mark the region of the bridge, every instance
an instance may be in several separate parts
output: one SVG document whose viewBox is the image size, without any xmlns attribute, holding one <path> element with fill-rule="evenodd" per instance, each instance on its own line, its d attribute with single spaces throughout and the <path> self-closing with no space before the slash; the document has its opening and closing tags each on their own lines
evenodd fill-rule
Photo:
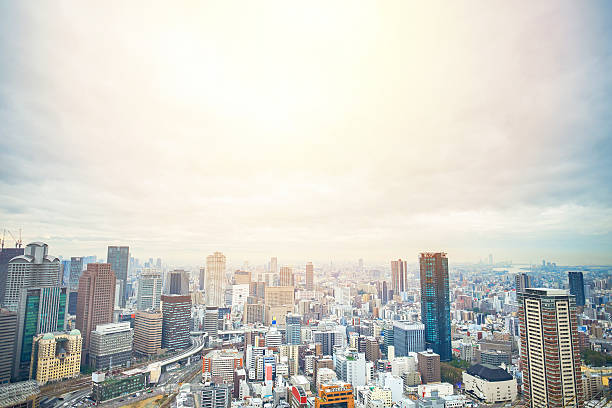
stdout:
<svg viewBox="0 0 612 408">
<path fill-rule="evenodd" d="M 163 360 L 150 363 L 146 367 L 125 371 L 124 374 L 128 375 L 144 373 L 149 373 L 149 383 L 158 383 L 163 368 L 169 365 L 191 357 L 192 356 L 201 353 L 206 344 L 207 337 L 207 333 L 203 333 L 203 336 L 193 337 L 191 338 L 192 344 L 189 348 L 183 350 L 178 354 Z"/>
</svg>

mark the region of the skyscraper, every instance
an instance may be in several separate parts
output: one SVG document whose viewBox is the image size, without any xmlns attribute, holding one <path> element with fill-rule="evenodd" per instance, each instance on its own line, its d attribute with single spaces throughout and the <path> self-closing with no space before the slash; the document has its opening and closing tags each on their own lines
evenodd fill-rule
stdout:
<svg viewBox="0 0 612 408">
<path fill-rule="evenodd" d="M 167 290 L 168 294 L 185 295 L 189 294 L 189 272 L 184 270 L 175 270 L 168 273 Z"/>
<path fill-rule="evenodd" d="M 583 273 L 579 271 L 577 272 L 568 272 L 570 294 L 574 295 L 575 297 L 576 306 L 585 306 L 585 297 L 584 288 Z"/>
<path fill-rule="evenodd" d="M 286 317 L 286 336 L 287 344 L 293 345 L 297 345 L 301 344 L 301 322 L 302 316 L 295 314 L 288 314 Z"/>
<path fill-rule="evenodd" d="M 440 356 L 440 361 L 450 361 L 452 357 L 451 350 L 451 331 L 449 285 L 448 260 L 445 253 L 420 253 L 420 262 L 421 300 L 421 315 L 422 321 L 425 326 L 425 337 L 426 347 L 431 349 Z"/>
<path fill-rule="evenodd" d="M 17 316 L 16 312 L 12 312 L 5 309 L 0 309 L 0 384 L 8 383 L 10 380 L 12 375 L 15 351 L 15 341 L 17 326 Z"/>
<path fill-rule="evenodd" d="M 69 262 L 70 268 L 68 286 L 70 291 L 69 296 L 68 306 L 68 310 L 71 315 L 76 315 L 76 308 L 78 293 L 78 286 L 80 277 L 83 271 L 83 257 L 71 257 L 70 264 Z"/>
<path fill-rule="evenodd" d="M 76 321 L 76 328 L 81 332 L 83 339 L 83 354 L 86 355 L 89 348 L 90 334 L 99 324 L 112 323 L 115 299 L 115 290 L 116 278 L 110 263 L 91 263 L 87 265 L 87 270 L 83 273 L 79 282 Z"/>
<path fill-rule="evenodd" d="M 313 266 L 312 262 L 308 262 L 306 265 L 306 272 L 305 276 L 306 284 L 306 290 L 310 291 L 314 290 L 314 277 Z"/>
<path fill-rule="evenodd" d="M 61 264 L 58 258 L 48 254 L 48 245 L 41 242 L 35 242 L 27 245 L 24 251 L 24 254 L 13 258 L 9 261 L 7 275 L 4 303 L 5 308 L 13 311 L 17 311 L 21 290 L 24 288 L 46 286 L 59 286 L 61 281 Z"/>
<path fill-rule="evenodd" d="M 13 258 L 24 254 L 24 248 L 2 248 L 0 251 L 0 305 L 4 304 L 4 297 L 7 279 L 8 279 L 8 262 Z"/>
<path fill-rule="evenodd" d="M 161 274 L 157 269 L 149 268 L 145 268 L 142 272 L 138 281 L 137 304 L 137 310 L 147 310 L 151 309 L 160 311 L 160 306 L 162 287 L 162 281 Z"/>
<path fill-rule="evenodd" d="M 200 267 L 199 272 L 199 290 L 201 291 L 205 290 L 205 269 L 204 267 Z"/>
<path fill-rule="evenodd" d="M 21 289 L 17 318 L 17 323 L 13 373 L 14 378 L 20 380 L 28 378 L 32 352 L 32 341 L 33 337 L 42 333 L 61 331 L 66 329 L 67 321 L 68 291 L 66 287 L 51 286 L 53 287 L 33 287 Z"/>
<path fill-rule="evenodd" d="M 294 286 L 294 279 L 293 272 L 291 267 L 284 266 L 280 268 L 280 285 L 278 286 Z"/>
<path fill-rule="evenodd" d="M 215 252 L 214 254 L 207 256 L 206 263 L 206 299 L 205 301 L 207 306 L 215 306 L 217 307 L 224 306 L 225 281 L 226 257 L 220 252 Z"/>
<path fill-rule="evenodd" d="M 393 322 L 393 328 L 389 333 L 392 337 L 396 356 L 408 356 L 410 352 L 420 352 L 425 350 L 425 335 L 424 337 L 425 326 L 421 323 Z M 385 336 L 387 335 L 387 331 L 385 331 Z"/>
<path fill-rule="evenodd" d="M 518 297 L 521 332 L 521 358 L 523 377 L 523 389 L 530 408 L 548 407 L 552 408 L 571 407 L 581 407 L 583 402 L 580 361 L 580 353 L 578 342 L 575 297 L 564 290 L 541 288 L 526 288 L 523 292 L 519 292 Z"/>
<path fill-rule="evenodd" d="M 134 351 L 141 354 L 150 355 L 157 354 L 161 348 L 163 317 L 161 312 L 145 311 L 137 311 L 135 314 L 134 328 L 133 347 Z"/>
<path fill-rule="evenodd" d="M 125 307 L 127 296 L 127 275 L 130 257 L 129 254 L 129 246 L 108 246 L 107 257 L 107 263 L 111 264 L 111 269 L 114 273 L 117 281 L 119 281 L 120 293 L 119 303 L 120 307 Z M 84 340 L 86 335 L 84 333 Z"/>
<path fill-rule="evenodd" d="M 519 273 L 515 276 L 516 290 L 517 294 L 520 292 L 522 292 L 527 288 L 531 287 L 530 276 L 525 273 Z"/>
<path fill-rule="evenodd" d="M 191 297 L 188 295 L 162 295 L 162 314 L 163 318 L 162 329 L 162 348 L 174 350 L 185 348 L 190 345 L 189 332 L 189 325 L 191 314 Z"/>
<path fill-rule="evenodd" d="M 398 294 L 407 290 L 408 289 L 407 280 L 407 261 L 403 261 L 400 259 L 396 261 L 391 261 L 392 281 L 392 289 L 394 292 L 394 294 Z"/>
<path fill-rule="evenodd" d="M 272 257 L 270 261 L 270 273 L 276 274 L 278 270 L 277 263 L 277 259 L 276 257 Z"/>
</svg>

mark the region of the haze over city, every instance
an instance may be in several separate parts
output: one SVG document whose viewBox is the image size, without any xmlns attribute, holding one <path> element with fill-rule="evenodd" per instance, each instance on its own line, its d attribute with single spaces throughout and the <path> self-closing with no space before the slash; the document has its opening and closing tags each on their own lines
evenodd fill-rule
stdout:
<svg viewBox="0 0 612 408">
<path fill-rule="evenodd" d="M 265 263 L 272 254 L 284 262 L 345 260 L 387 263 L 400 256 L 416 263 L 419 250 L 447 251 L 452 261 L 478 261 L 493 252 L 495 259 L 537 264 L 544 258 L 563 265 L 612 263 L 612 206 L 611 181 L 612 9 L 608 2 L 550 2 L 524 4 L 513 2 L 427 3 L 407 2 L 364 3 L 340 2 L 191 3 L 169 8 L 163 3 L 148 3 L 2 2 L 0 8 L 0 227 L 23 231 L 24 241 L 47 241 L 56 255 L 96 254 L 104 259 L 109 243 L 129 245 L 132 253 L 144 257 L 158 255 L 170 263 L 201 264 L 206 255 L 221 249 L 232 262 Z"/>
</svg>

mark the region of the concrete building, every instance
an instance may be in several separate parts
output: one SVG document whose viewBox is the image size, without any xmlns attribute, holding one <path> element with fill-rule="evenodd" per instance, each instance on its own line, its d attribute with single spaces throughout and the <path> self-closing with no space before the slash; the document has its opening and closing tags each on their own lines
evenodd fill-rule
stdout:
<svg viewBox="0 0 612 408">
<path fill-rule="evenodd" d="M 120 307 L 125 307 L 127 296 L 127 275 L 130 257 L 129 254 L 129 246 L 108 246 L 107 257 L 107 263 L 111 265 L 111 269 L 115 275 L 116 280 L 120 287 L 118 303 Z"/>
<path fill-rule="evenodd" d="M 585 306 L 585 294 L 584 287 L 583 272 L 577 271 L 579 272 L 568 272 L 569 288 L 571 295 L 575 296 L 576 302 L 576 306 Z"/>
<path fill-rule="evenodd" d="M 220 252 L 215 252 L 214 254 L 207 256 L 206 263 L 206 305 L 211 306 L 222 307 L 225 303 L 224 298 L 225 286 L 226 257 Z"/>
<path fill-rule="evenodd" d="M 517 380 L 503 369 L 499 367 L 486 364 L 477 364 L 472 366 L 463 372 L 463 382 L 465 391 L 476 397 L 482 401 L 489 404 L 496 403 L 513 402 L 517 396 Z"/>
<path fill-rule="evenodd" d="M 425 383 L 439 382 L 441 381 L 440 364 L 440 356 L 430 350 L 421 352 L 417 353 L 418 366 L 418 370 L 421 375 L 422 382 Z"/>
<path fill-rule="evenodd" d="M 234 273 L 234 284 L 239 285 L 250 285 L 252 279 L 251 278 L 251 272 L 249 271 L 237 270 Z"/>
<path fill-rule="evenodd" d="M 204 267 L 200 267 L 199 272 L 199 279 L 198 281 L 199 285 L 199 289 L 200 291 L 204 291 L 205 289 L 205 269 Z"/>
<path fill-rule="evenodd" d="M 337 375 L 335 371 L 331 369 L 326 367 L 322 367 L 317 370 L 316 375 L 316 390 L 320 390 L 322 385 L 328 384 L 337 381 Z"/>
<path fill-rule="evenodd" d="M 419 352 L 425 350 L 425 325 L 421 323 L 394 322 L 392 333 L 395 356 L 408 356 L 410 352 Z"/>
<path fill-rule="evenodd" d="M 243 319 L 245 324 L 264 323 L 265 315 L 265 305 L 262 303 L 258 304 L 245 304 L 243 315 Z"/>
<path fill-rule="evenodd" d="M 311 291 L 315 290 L 314 289 L 314 271 L 312 262 L 308 262 L 306 265 L 305 279 L 306 281 L 306 290 Z"/>
<path fill-rule="evenodd" d="M 287 344 L 294 345 L 298 345 L 302 343 L 301 338 L 302 316 L 297 314 L 288 314 L 285 319 L 286 331 L 286 336 Z"/>
<path fill-rule="evenodd" d="M 190 291 L 189 289 L 190 277 L 189 272 L 184 270 L 175 270 L 168 272 L 167 278 L 166 289 L 167 294 L 176 295 L 188 295 Z"/>
<path fill-rule="evenodd" d="M 124 375 L 113 377 L 108 377 L 103 373 L 94 373 L 92 376 L 92 399 L 98 404 L 101 402 L 138 392 L 145 389 L 146 385 L 146 374 Z"/>
<path fill-rule="evenodd" d="M 48 333 L 36 335 L 33 340 L 32 359 L 30 371 L 30 378 L 36 379 L 39 384 L 43 385 L 49 382 L 78 377 L 80 371 L 82 344 L 82 338 L 79 330 L 75 329 L 68 333 Z"/>
<path fill-rule="evenodd" d="M 541 288 L 527 288 L 518 294 L 519 314 L 521 329 L 521 361 L 523 365 L 523 389 L 530 408 L 547 407 L 551 408 L 580 407 L 583 403 L 580 362 L 580 351 L 578 345 L 578 337 L 575 298 L 564 290 Z"/>
<path fill-rule="evenodd" d="M 0 306 L 4 304 L 4 298 L 7 280 L 8 280 L 8 264 L 11 259 L 18 256 L 24 255 L 24 248 L 0 248 Z"/>
<path fill-rule="evenodd" d="M 295 281 L 293 271 L 291 267 L 284 266 L 280 268 L 280 285 L 278 286 L 295 286 Z"/>
<path fill-rule="evenodd" d="M 353 387 L 349 384 L 339 381 L 323 384 L 318 391 L 315 401 L 314 408 L 354 408 L 355 404 L 354 402 Z"/>
<path fill-rule="evenodd" d="M 38 383 L 34 380 L 29 380 L 8 384 L 0 384 L 0 407 L 5 408 L 38 408 L 40 399 L 40 389 Z"/>
<path fill-rule="evenodd" d="M 269 326 L 273 324 L 285 325 L 287 315 L 294 312 L 294 305 L 277 305 L 275 306 L 266 306 L 265 315 L 265 324 Z"/>
<path fill-rule="evenodd" d="M 7 270 L 7 276 L 4 297 L 4 307 L 9 310 L 13 311 L 17 311 L 22 289 L 33 287 L 53 287 L 60 286 L 61 280 L 61 265 L 60 260 L 56 257 L 48 255 L 48 245 L 41 242 L 35 242 L 27 245 L 24 250 L 24 254 L 13 258 L 8 261 Z"/>
<path fill-rule="evenodd" d="M 21 290 L 17 314 L 17 323 L 15 345 L 15 352 L 10 355 L 14 357 L 13 370 L 13 380 L 24 380 L 28 378 L 31 362 L 33 337 L 40 334 L 66 330 L 68 310 L 68 292 L 67 287 L 29 287 Z"/>
<path fill-rule="evenodd" d="M 279 306 L 294 305 L 294 286 L 279 286 L 277 287 L 266 287 L 265 292 L 265 304 L 268 306 Z"/>
<path fill-rule="evenodd" d="M 270 261 L 270 265 L 269 272 L 273 274 L 276 274 L 278 271 L 277 261 L 277 257 L 272 257 Z"/>
<path fill-rule="evenodd" d="M 202 376 L 206 378 L 206 374 L 210 374 L 211 378 L 218 383 L 233 384 L 235 371 L 242 368 L 244 363 L 243 354 L 234 349 L 217 349 L 209 352 L 203 357 Z"/>
<path fill-rule="evenodd" d="M 163 317 L 161 312 L 151 311 L 138 311 L 135 313 L 134 328 L 134 334 L 133 347 L 134 351 L 141 354 L 154 355 L 160 352 L 162 345 L 162 335 Z"/>
<path fill-rule="evenodd" d="M 421 253 L 419 258 L 420 268 L 421 296 L 421 317 L 422 321 L 425 326 L 425 339 L 426 347 L 431 349 L 440 356 L 440 361 L 450 361 L 452 357 L 451 348 L 451 329 L 450 306 L 448 260 L 446 253 Z"/>
<path fill-rule="evenodd" d="M 391 284 L 391 288 L 394 294 L 398 295 L 408 289 L 407 274 L 407 262 L 400 259 L 396 261 L 391 261 L 391 269 L 392 273 Z"/>
<path fill-rule="evenodd" d="M 234 284 L 231 288 L 232 291 L 231 296 L 231 303 L 232 307 L 238 307 L 242 308 L 246 303 L 248 299 L 250 289 L 248 284 Z"/>
<path fill-rule="evenodd" d="M 375 362 L 379 360 L 381 356 L 380 346 L 376 338 L 372 336 L 365 337 L 365 356 L 367 361 Z"/>
<path fill-rule="evenodd" d="M 359 386 L 363 386 L 367 383 L 366 379 L 367 375 L 366 370 L 366 363 L 365 354 L 356 352 L 357 351 L 346 350 L 345 352 L 335 355 L 335 371 L 339 379 L 348 383 L 355 387 Z"/>
<path fill-rule="evenodd" d="M 516 292 L 517 294 L 524 291 L 526 288 L 530 288 L 531 286 L 531 281 L 529 276 L 525 273 L 519 273 L 515 275 L 515 282 Z"/>
<path fill-rule="evenodd" d="M 84 361 L 87 362 L 87 355 L 89 348 L 90 334 L 98 325 L 113 322 L 113 317 L 115 294 L 115 288 L 116 278 L 110 263 L 91 263 L 87 265 L 87 270 L 83 273 L 79 282 L 79 294 L 77 302 L 77 311 L 75 327 L 81 332 L 83 339 L 83 351 L 85 355 Z"/>
<path fill-rule="evenodd" d="M 230 408 L 232 397 L 232 385 L 208 383 L 201 387 L 201 391 L 200 408 Z"/>
<path fill-rule="evenodd" d="M 133 330 L 130 326 L 130 322 L 123 322 L 119 323 L 112 323 L 97 325 L 96 330 L 91 333 L 90 348 L 89 352 L 90 356 L 89 364 L 95 370 L 103 370 L 124 365 L 130 361 L 132 355 L 133 345 Z"/>
<path fill-rule="evenodd" d="M 161 299 L 162 303 L 163 326 L 162 327 L 162 348 L 172 350 L 176 350 L 186 348 L 191 344 L 189 332 L 189 320 L 191 316 L 191 297 L 188 295 L 162 295 Z"/>
<path fill-rule="evenodd" d="M 138 281 L 137 304 L 137 310 L 161 310 L 162 279 L 161 273 L 159 270 L 151 268 L 145 268 L 141 273 Z"/>
<path fill-rule="evenodd" d="M 4 309 L 0 309 L 0 384 L 9 383 L 12 376 L 15 352 L 15 340 L 17 328 L 17 313 Z"/>
</svg>

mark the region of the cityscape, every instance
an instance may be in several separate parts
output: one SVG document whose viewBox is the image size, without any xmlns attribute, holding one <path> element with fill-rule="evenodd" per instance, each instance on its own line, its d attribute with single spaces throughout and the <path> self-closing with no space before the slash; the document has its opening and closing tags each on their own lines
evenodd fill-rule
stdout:
<svg viewBox="0 0 612 408">
<path fill-rule="evenodd" d="M 612 408 L 612 2 L 527 1 L 280 1 L 239 2 L 206 0 L 98 2 L 40 0 L 0 3 L 0 408 Z"/>
</svg>

